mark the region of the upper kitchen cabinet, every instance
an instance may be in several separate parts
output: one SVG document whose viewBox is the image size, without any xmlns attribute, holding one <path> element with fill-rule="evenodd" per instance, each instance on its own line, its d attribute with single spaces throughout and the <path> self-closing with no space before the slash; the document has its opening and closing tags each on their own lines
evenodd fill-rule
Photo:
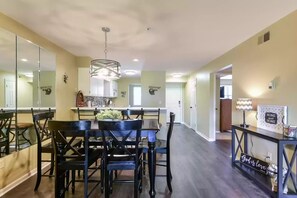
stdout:
<svg viewBox="0 0 297 198">
<path fill-rule="evenodd" d="M 104 80 L 104 96 L 107 97 L 117 97 L 118 93 L 118 87 L 117 82 L 113 80 L 109 81 L 108 80 Z"/>
<path fill-rule="evenodd" d="M 89 96 L 99 96 L 103 97 L 104 95 L 104 80 L 102 79 L 95 78 L 91 78 L 89 72 L 89 68 L 78 68 L 78 89 L 81 90 L 84 95 Z"/>
<path fill-rule="evenodd" d="M 78 89 L 81 90 L 84 95 L 89 96 L 109 97 L 117 97 L 118 93 L 117 82 L 112 80 L 111 81 L 103 79 L 92 77 L 90 77 L 89 70 L 89 68 L 83 67 L 80 68 L 78 68 Z"/>
</svg>

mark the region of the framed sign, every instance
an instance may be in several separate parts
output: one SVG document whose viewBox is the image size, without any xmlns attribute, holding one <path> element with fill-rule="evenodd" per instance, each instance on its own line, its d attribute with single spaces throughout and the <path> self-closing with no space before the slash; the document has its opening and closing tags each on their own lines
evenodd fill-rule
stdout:
<svg viewBox="0 0 297 198">
<path fill-rule="evenodd" d="M 267 174 L 267 168 L 268 170 L 269 164 L 268 163 L 259 159 L 253 157 L 244 153 L 241 153 L 240 162 L 260 172 L 264 174 Z"/>
<path fill-rule="evenodd" d="M 283 134 L 283 128 L 284 124 L 287 124 L 287 106 L 267 105 L 258 105 L 257 110 L 257 127 L 272 131 Z"/>
</svg>

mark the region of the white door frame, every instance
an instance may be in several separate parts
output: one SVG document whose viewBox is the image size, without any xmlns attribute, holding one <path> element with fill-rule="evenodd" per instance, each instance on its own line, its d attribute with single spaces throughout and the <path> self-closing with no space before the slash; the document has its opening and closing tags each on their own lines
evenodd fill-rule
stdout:
<svg viewBox="0 0 297 198">
<path fill-rule="evenodd" d="M 196 102 L 197 96 L 196 98 L 197 91 L 196 87 L 197 83 L 196 78 L 191 81 L 190 82 L 190 93 L 191 91 L 190 98 L 190 128 L 191 128 L 195 131 L 197 131 L 197 101 Z"/>
</svg>

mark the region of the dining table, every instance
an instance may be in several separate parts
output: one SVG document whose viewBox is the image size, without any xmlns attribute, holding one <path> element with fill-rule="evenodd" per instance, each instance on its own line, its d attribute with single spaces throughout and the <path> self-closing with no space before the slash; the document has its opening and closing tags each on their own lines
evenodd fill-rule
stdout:
<svg viewBox="0 0 297 198">
<path fill-rule="evenodd" d="M 158 120 L 159 119 L 143 119 L 142 122 L 141 137 L 145 137 L 147 138 L 148 146 L 148 164 L 149 178 L 150 188 L 149 193 L 150 197 L 155 197 L 156 194 L 155 189 L 155 185 L 156 165 L 156 158 L 155 143 L 157 138 L 156 137 L 156 133 L 160 130 L 160 126 Z M 89 137 L 96 136 L 94 137 L 99 137 L 101 136 L 101 132 L 98 128 L 98 122 L 96 121 L 92 121 L 92 128 L 90 132 L 89 133 Z"/>
</svg>

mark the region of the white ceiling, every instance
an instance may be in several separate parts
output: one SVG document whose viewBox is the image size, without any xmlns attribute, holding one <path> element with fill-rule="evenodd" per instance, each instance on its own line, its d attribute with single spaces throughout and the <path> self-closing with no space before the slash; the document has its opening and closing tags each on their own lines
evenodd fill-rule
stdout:
<svg viewBox="0 0 297 198">
<path fill-rule="evenodd" d="M 120 61 L 123 70 L 127 69 L 165 71 L 169 73 L 176 72 L 188 74 L 218 57 L 255 34 L 293 11 L 297 9 L 297 0 L 182 0 L 62 0 L 21 0 L 15 1 L 0 1 L 0 12 L 23 24 L 32 30 L 77 56 L 89 56 L 93 58 L 104 58 L 104 34 L 100 28 L 107 26 L 112 30 L 107 36 L 108 40 L 108 58 Z M 133 62 L 133 58 L 138 58 L 140 62 Z"/>
</svg>

